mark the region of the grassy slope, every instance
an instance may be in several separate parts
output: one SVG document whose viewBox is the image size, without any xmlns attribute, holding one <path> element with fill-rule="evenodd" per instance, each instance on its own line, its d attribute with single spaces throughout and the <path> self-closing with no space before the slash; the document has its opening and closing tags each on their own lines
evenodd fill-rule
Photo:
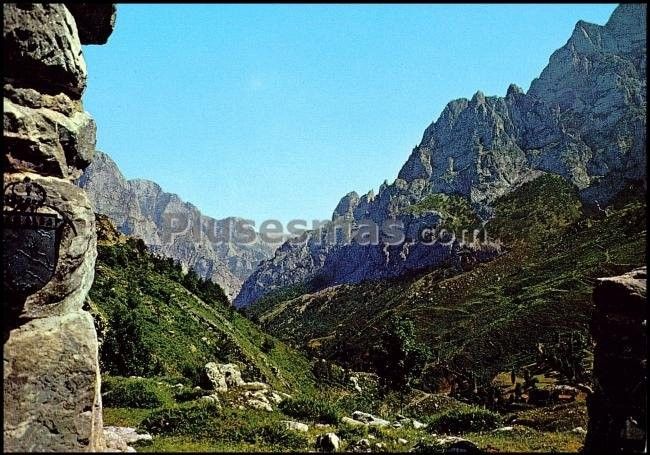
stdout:
<svg viewBox="0 0 650 455">
<path fill-rule="evenodd" d="M 592 289 L 596 278 L 620 273 L 645 263 L 645 203 L 640 196 L 629 197 L 607 210 L 609 215 L 584 213 L 575 190 L 559 177 L 546 175 L 522 187 L 496 203 L 496 218 L 487 225 L 489 236 L 504 240 L 509 251 L 502 257 L 461 274 L 448 270 L 438 270 L 415 277 L 340 286 L 283 302 L 258 316 L 264 327 L 279 337 L 314 348 L 320 354 L 362 368 L 367 366 L 365 360 L 368 349 L 380 333 L 390 314 L 399 313 L 416 321 L 419 337 L 431 347 L 442 363 L 457 370 L 471 370 L 481 378 L 487 379 L 499 371 L 526 364 L 533 360 L 537 342 L 553 341 L 558 334 L 576 330 L 586 334 L 590 314 Z"/>
<path fill-rule="evenodd" d="M 247 319 L 228 307 L 224 301 L 205 301 L 184 287 L 177 275 L 146 252 L 138 252 L 133 239 L 116 243 L 99 242 L 95 281 L 89 295 L 91 308 L 98 322 L 100 336 L 110 339 L 110 331 L 115 329 L 116 315 L 121 311 L 133 316 L 137 326 L 137 336 L 142 342 L 141 351 L 150 353 L 152 368 L 139 374 L 146 376 L 184 377 L 192 382 L 208 361 L 240 363 L 244 375 L 248 380 L 258 379 L 270 383 L 275 389 L 290 392 L 315 387 L 309 361 L 302 355 L 276 340 L 270 352 L 262 351 L 262 343 L 269 337 Z M 129 375 L 128 371 L 108 371 L 113 374 Z M 102 352 L 103 368 L 109 353 Z"/>
</svg>

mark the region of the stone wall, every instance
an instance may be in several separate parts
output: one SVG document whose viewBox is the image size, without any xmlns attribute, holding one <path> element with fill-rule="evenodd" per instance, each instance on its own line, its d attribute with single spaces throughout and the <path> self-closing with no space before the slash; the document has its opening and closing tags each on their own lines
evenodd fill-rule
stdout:
<svg viewBox="0 0 650 455">
<path fill-rule="evenodd" d="M 585 453 L 643 452 L 646 447 L 647 406 L 646 395 L 647 369 L 647 345 L 646 267 L 620 276 L 600 279 L 594 291 L 595 308 L 591 328 L 593 337 L 596 344 L 594 352 L 594 392 L 588 399 L 589 426 L 585 446 Z"/>
<path fill-rule="evenodd" d="M 3 45 L 4 82 L 3 99 L 4 149 L 3 158 L 3 269 L 4 451 L 76 451 L 99 450 L 103 449 L 100 383 L 97 339 L 92 318 L 82 307 L 93 280 L 96 249 L 94 214 L 85 192 L 73 184 L 92 159 L 95 148 L 95 122 L 83 109 L 81 99 L 87 76 L 81 45 L 106 43 L 115 23 L 114 5 L 4 4 Z"/>
</svg>

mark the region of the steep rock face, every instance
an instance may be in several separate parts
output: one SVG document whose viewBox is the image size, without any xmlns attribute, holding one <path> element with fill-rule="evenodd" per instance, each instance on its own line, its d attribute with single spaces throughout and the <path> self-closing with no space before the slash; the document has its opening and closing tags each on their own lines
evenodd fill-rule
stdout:
<svg viewBox="0 0 650 455">
<path fill-rule="evenodd" d="M 473 202 L 487 204 L 539 171 L 557 173 L 570 180 L 580 189 L 585 200 L 606 202 L 624 186 L 626 179 L 640 179 L 645 177 L 646 41 L 646 6 L 629 4 L 618 6 L 605 27 L 580 21 L 565 46 L 553 53 L 548 64 L 526 94 L 515 86 L 510 86 L 505 97 L 486 97 L 478 91 L 471 100 L 462 99 L 450 102 L 438 120 L 428 127 L 419 146 L 414 150 L 398 177 L 408 181 L 418 178 L 430 180 L 434 192 L 457 193 L 469 197 Z"/>
<path fill-rule="evenodd" d="M 235 235 L 238 218 L 229 218 L 218 220 L 205 216 L 192 204 L 182 201 L 177 195 L 165 192 L 154 182 L 138 179 L 126 180 L 113 160 L 105 153 L 97 152 L 93 161 L 79 180 L 79 185 L 87 191 L 96 212 L 107 215 L 123 234 L 143 239 L 153 252 L 179 260 L 186 267 L 192 268 L 202 277 L 211 279 L 222 286 L 230 299 L 239 291 L 241 284 L 253 271 L 259 262 L 271 256 L 275 245 L 265 243 L 258 238 L 254 243 L 240 242 Z M 228 232 L 233 233 L 229 241 Z"/>
<path fill-rule="evenodd" d="M 85 192 L 73 183 L 92 159 L 95 145 L 95 123 L 83 109 L 80 97 L 86 85 L 86 68 L 80 46 L 95 41 L 91 33 L 80 39 L 78 28 L 94 28 L 94 21 L 110 23 L 103 31 L 105 42 L 112 29 L 112 21 L 103 15 L 104 6 L 88 17 L 76 19 L 63 4 L 4 4 L 3 61 L 6 69 L 3 94 L 3 135 L 5 144 L 3 158 L 3 280 L 4 450 L 9 451 L 86 451 L 103 449 L 100 383 L 97 339 L 92 317 L 81 308 L 93 280 L 96 249 L 94 214 Z M 87 4 L 86 9 L 90 14 L 94 7 Z"/>
<path fill-rule="evenodd" d="M 438 119 L 425 130 L 421 143 L 415 147 L 393 184 L 383 183 L 378 195 L 370 194 L 360 197 L 354 192 L 345 196 L 334 211 L 333 222 L 341 218 L 358 222 L 368 218 L 379 224 L 394 218 L 402 220 L 406 228 L 406 241 L 403 248 L 392 256 L 396 261 L 387 260 L 384 248 L 328 245 L 314 246 L 314 233 L 307 234 L 309 241 L 305 244 L 285 244 L 273 259 L 262 263 L 243 285 L 235 303 L 243 307 L 273 289 L 315 278 L 322 286 L 395 275 L 460 259 L 451 249 L 446 252 L 421 245 L 409 234 L 436 224 L 435 211 L 418 219 L 403 216 L 404 209 L 431 194 L 440 193 L 458 195 L 470 201 L 478 215 L 486 221 L 492 216 L 491 204 L 499 197 L 546 172 L 561 175 L 577 186 L 587 203 L 606 203 L 630 180 L 645 180 L 646 63 L 646 6 L 638 4 L 620 5 L 605 26 L 579 22 L 568 42 L 551 56 L 549 63 L 527 93 L 515 85 L 509 86 L 505 97 L 485 96 L 480 90 L 470 99 L 456 99 L 447 105 Z"/>
</svg>

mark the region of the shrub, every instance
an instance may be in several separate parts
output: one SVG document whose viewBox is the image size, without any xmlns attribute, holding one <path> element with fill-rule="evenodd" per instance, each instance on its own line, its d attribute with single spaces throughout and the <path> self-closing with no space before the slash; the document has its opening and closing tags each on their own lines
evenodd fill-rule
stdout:
<svg viewBox="0 0 650 455">
<path fill-rule="evenodd" d="M 355 426 L 353 425 L 342 424 L 338 429 L 336 434 L 343 440 L 356 440 L 368 437 L 369 428 L 365 425 L 362 426 L 358 425 Z"/>
<path fill-rule="evenodd" d="M 434 433 L 457 434 L 468 432 L 473 432 L 496 429 L 501 423 L 501 416 L 494 412 L 478 407 L 462 408 L 449 410 L 430 419 L 428 429 Z"/>
<path fill-rule="evenodd" d="M 271 352 L 275 347 L 275 342 L 272 338 L 268 337 L 266 337 L 262 343 L 261 348 L 262 351 L 267 354 Z"/>
<path fill-rule="evenodd" d="M 129 378 L 117 377 L 105 377 L 103 381 L 103 392 L 102 396 L 103 404 L 108 407 L 143 408 L 156 408 L 172 403 L 171 392 L 168 387 L 159 385 L 154 381 L 150 379 Z"/>
<path fill-rule="evenodd" d="M 219 415 L 220 411 L 217 405 L 210 403 L 200 403 L 182 407 L 165 409 L 154 412 L 144 419 L 141 425 L 148 431 L 153 434 L 178 435 L 190 434 L 198 437 L 205 436 L 209 437 L 213 427 L 213 418 Z"/>
<path fill-rule="evenodd" d="M 305 436 L 294 431 L 290 431 L 276 423 L 277 424 L 268 424 L 258 428 L 251 432 L 254 436 L 256 440 L 247 442 L 263 442 L 272 445 L 278 445 L 285 449 L 292 449 L 303 448 L 308 445 L 308 441 Z"/>
<path fill-rule="evenodd" d="M 314 421 L 332 424 L 336 424 L 340 419 L 340 411 L 332 405 L 326 402 L 317 400 L 310 398 L 298 398 L 294 399 L 287 399 L 280 403 L 279 408 L 284 414 L 301 419 L 308 419 Z"/>
<path fill-rule="evenodd" d="M 175 436 L 186 435 L 196 438 L 224 442 L 245 442 L 251 444 L 266 444 L 295 449 L 305 448 L 308 444 L 306 437 L 286 429 L 278 421 L 278 414 L 269 414 L 264 411 L 224 409 L 220 410 L 216 404 L 199 402 L 174 408 L 155 411 L 142 422 L 141 426 L 152 434 Z"/>
<path fill-rule="evenodd" d="M 190 389 L 184 388 L 181 390 L 176 392 L 174 395 L 175 400 L 180 403 L 197 400 L 203 396 L 211 395 L 212 391 L 201 389 Z"/>
</svg>

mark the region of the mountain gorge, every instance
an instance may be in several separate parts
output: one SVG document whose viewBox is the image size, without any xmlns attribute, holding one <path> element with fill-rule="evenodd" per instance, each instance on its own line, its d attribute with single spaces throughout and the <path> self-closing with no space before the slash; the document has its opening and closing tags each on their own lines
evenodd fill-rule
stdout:
<svg viewBox="0 0 650 455">
<path fill-rule="evenodd" d="M 234 303 L 244 308 L 271 291 L 301 285 L 309 292 L 329 286 L 399 276 L 450 263 L 459 263 L 463 253 L 480 262 L 493 259 L 501 254 L 500 242 L 473 242 L 461 247 L 461 242 L 443 242 L 427 245 L 419 239 L 424 228 L 448 226 L 459 206 L 479 219 L 478 223 L 469 216 L 456 228 L 470 232 L 488 222 L 494 215 L 494 202 L 545 173 L 559 175 L 575 186 L 585 206 L 608 205 L 629 183 L 641 181 L 645 189 L 646 144 L 646 5 L 625 4 L 618 6 L 605 26 L 579 21 L 566 44 L 551 55 L 549 63 L 527 92 L 511 84 L 505 97 L 485 96 L 480 90 L 470 99 L 460 99 L 450 102 L 437 120 L 429 126 L 392 184 L 383 183 L 377 195 L 350 193 L 341 200 L 332 217 L 333 224 L 323 232 L 309 231 L 302 242 L 287 242 L 276 251 L 274 257 L 263 262 L 246 280 Z M 369 219 L 378 224 L 391 220 L 399 220 L 404 224 L 405 242 L 398 247 L 381 244 L 363 247 L 354 241 L 346 244 L 324 240 L 336 221 L 349 220 L 354 231 L 359 223 Z"/>
<path fill-rule="evenodd" d="M 143 240 L 153 253 L 176 259 L 185 267 L 193 269 L 202 277 L 207 278 L 221 285 L 229 298 L 233 298 L 244 280 L 250 275 L 260 261 L 271 256 L 275 245 L 265 243 L 259 238 L 252 244 L 234 241 L 228 234 L 237 232 L 234 227 L 240 218 L 215 219 L 204 215 L 193 204 L 183 201 L 175 194 L 164 192 L 156 182 L 140 179 L 126 180 L 113 160 L 106 153 L 98 152 L 79 180 L 79 185 L 86 190 L 96 213 L 107 215 L 113 221 L 120 232 Z"/>
</svg>

